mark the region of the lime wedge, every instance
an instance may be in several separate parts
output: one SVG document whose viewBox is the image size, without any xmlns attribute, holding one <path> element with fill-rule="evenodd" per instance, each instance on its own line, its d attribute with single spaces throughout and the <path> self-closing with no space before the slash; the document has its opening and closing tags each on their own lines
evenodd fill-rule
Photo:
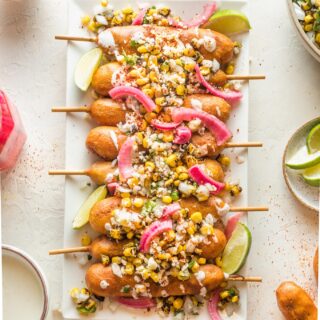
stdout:
<svg viewBox="0 0 320 320">
<path fill-rule="evenodd" d="M 94 191 L 93 191 L 80 208 L 73 222 L 73 229 L 79 229 L 89 222 L 89 215 L 92 208 L 97 202 L 102 200 L 106 197 L 107 193 L 107 189 L 105 185 L 99 187 Z"/>
<path fill-rule="evenodd" d="M 86 91 L 89 87 L 91 83 L 94 72 L 96 71 L 100 64 L 102 57 L 103 51 L 99 48 L 94 48 L 83 55 L 78 62 L 76 66 L 74 77 L 75 85 L 83 91 Z"/>
<path fill-rule="evenodd" d="M 307 146 L 309 153 L 314 153 L 318 151 L 320 151 L 320 124 L 315 125 L 313 128 L 309 133 L 307 137 Z"/>
<path fill-rule="evenodd" d="M 312 186 L 319 187 L 320 185 L 320 164 L 319 164 L 315 166 L 307 169 L 303 172 L 303 177 L 306 182 L 310 185 Z"/>
<path fill-rule="evenodd" d="M 245 32 L 249 31 L 251 28 L 249 21 L 246 15 L 240 11 L 236 10 L 231 10 L 227 9 L 218 11 L 213 15 L 211 17 L 201 28 L 207 28 L 225 34 L 229 34 Z"/>
<path fill-rule="evenodd" d="M 234 274 L 239 271 L 245 262 L 251 246 L 251 233 L 247 227 L 247 226 L 239 222 L 236 227 L 224 250 L 222 257 L 222 270 L 226 273 L 230 274 Z"/>
<path fill-rule="evenodd" d="M 296 169 L 303 169 L 311 167 L 317 165 L 320 161 L 320 151 L 317 152 L 310 155 L 306 146 L 303 146 L 303 147 L 299 149 L 291 159 L 286 162 L 286 164 L 289 168 Z"/>
</svg>

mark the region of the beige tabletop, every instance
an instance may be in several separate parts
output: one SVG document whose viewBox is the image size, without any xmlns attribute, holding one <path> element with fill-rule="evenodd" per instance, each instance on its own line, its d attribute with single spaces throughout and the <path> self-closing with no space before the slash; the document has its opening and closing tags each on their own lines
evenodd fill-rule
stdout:
<svg viewBox="0 0 320 320">
<path fill-rule="evenodd" d="M 282 319 L 276 305 L 274 291 L 279 283 L 286 279 L 293 279 L 306 288 L 312 295 L 316 296 L 316 285 L 311 266 L 318 235 L 318 216 L 298 203 L 291 195 L 286 187 L 281 170 L 281 158 L 287 140 L 297 127 L 320 114 L 320 66 L 303 48 L 289 18 L 285 1 L 271 0 L 252 0 L 250 18 L 253 28 L 251 32 L 251 73 L 267 74 L 267 81 L 251 83 L 250 112 L 250 139 L 264 141 L 264 149 L 249 152 L 249 188 L 251 205 L 269 205 L 269 213 L 250 213 L 250 226 L 253 236 L 253 244 L 248 263 L 250 274 L 263 277 L 263 283 L 249 286 L 249 319 Z M 42 266 L 49 280 L 51 296 L 51 309 L 48 319 L 60 319 L 59 310 L 61 295 L 62 257 L 48 257 L 48 250 L 63 245 L 64 178 L 47 176 L 48 168 L 64 168 L 64 146 L 65 124 L 64 115 L 52 115 L 49 110 L 54 104 L 63 106 L 65 99 L 66 45 L 53 40 L 54 35 L 66 33 L 67 0 L 41 0 L 7 1 L 0 0 L 0 88 L 4 89 L 20 110 L 28 135 L 28 140 L 16 169 L 2 176 L 2 242 L 20 247 L 32 255 Z"/>
</svg>

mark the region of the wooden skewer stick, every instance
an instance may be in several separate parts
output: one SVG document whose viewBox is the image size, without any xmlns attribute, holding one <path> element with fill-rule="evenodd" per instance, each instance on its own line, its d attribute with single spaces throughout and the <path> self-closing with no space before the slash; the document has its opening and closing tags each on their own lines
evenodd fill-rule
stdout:
<svg viewBox="0 0 320 320">
<path fill-rule="evenodd" d="M 226 76 L 228 80 L 265 80 L 266 78 L 266 76 L 264 75 L 228 75 Z"/>
<path fill-rule="evenodd" d="M 50 110 L 53 112 L 90 112 L 90 108 L 85 106 L 80 106 L 78 107 L 54 107 Z"/>
<path fill-rule="evenodd" d="M 231 207 L 230 210 L 230 212 L 256 212 L 269 211 L 269 208 L 267 207 Z"/>
<path fill-rule="evenodd" d="M 262 282 L 262 278 L 260 277 L 246 277 L 239 275 L 234 275 L 236 276 L 231 276 L 227 279 L 225 280 L 229 281 L 233 281 L 248 282 Z"/>
<path fill-rule="evenodd" d="M 87 171 L 85 170 L 51 170 L 47 173 L 50 175 L 87 175 Z"/>
<path fill-rule="evenodd" d="M 96 42 L 97 40 L 97 38 L 89 37 L 80 37 L 72 36 L 62 35 L 58 35 L 54 37 L 56 38 L 54 39 L 59 40 L 75 41 L 90 42 Z"/>
<path fill-rule="evenodd" d="M 259 142 L 230 142 L 225 144 L 225 148 L 229 148 L 246 147 L 262 147 L 263 145 L 263 143 Z"/>
<path fill-rule="evenodd" d="M 90 246 L 84 246 L 80 247 L 76 247 L 70 248 L 58 249 L 49 251 L 49 255 L 54 255 L 70 253 L 83 252 L 89 252 L 90 250 Z"/>
</svg>

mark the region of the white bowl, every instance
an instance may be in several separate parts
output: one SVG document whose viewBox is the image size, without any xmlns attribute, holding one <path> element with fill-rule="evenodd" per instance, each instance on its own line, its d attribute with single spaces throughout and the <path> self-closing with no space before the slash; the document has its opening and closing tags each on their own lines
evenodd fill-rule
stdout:
<svg viewBox="0 0 320 320">
<path fill-rule="evenodd" d="M 311 55 L 319 62 L 320 62 L 320 50 L 308 37 L 301 26 L 296 15 L 293 4 L 292 0 L 287 0 L 290 14 L 291 17 L 296 30 L 297 30 L 304 46 Z"/>
<path fill-rule="evenodd" d="M 39 312 L 37 316 L 33 315 L 32 319 L 37 320 L 43 320 L 47 317 L 49 302 L 49 298 L 47 281 L 45 276 L 38 264 L 25 252 L 13 246 L 2 244 L 2 260 L 5 256 L 11 260 L 7 260 L 14 273 L 14 281 L 18 282 L 16 289 L 21 291 L 24 284 L 30 291 L 28 296 L 26 296 L 23 302 L 24 304 L 27 300 L 31 309 L 34 305 Z M 19 304 L 18 295 L 17 296 L 17 301 L 11 305 L 7 305 L 8 308 L 21 308 L 22 312 L 24 312 L 23 304 Z M 8 278 L 6 282 L 2 281 L 7 285 L 12 284 L 11 282 L 13 273 L 7 273 Z M 5 297 L 5 292 L 6 290 L 3 285 L 3 300 L 9 299 L 7 304 L 11 304 L 10 297 Z M 32 293 L 32 287 L 34 287 L 37 292 Z M 3 274 L 4 276 L 5 268 L 3 263 Z M 24 314 L 24 319 L 27 319 Z M 3 320 L 9 320 L 8 318 Z M 31 319 L 29 316 L 28 320 Z"/>
</svg>

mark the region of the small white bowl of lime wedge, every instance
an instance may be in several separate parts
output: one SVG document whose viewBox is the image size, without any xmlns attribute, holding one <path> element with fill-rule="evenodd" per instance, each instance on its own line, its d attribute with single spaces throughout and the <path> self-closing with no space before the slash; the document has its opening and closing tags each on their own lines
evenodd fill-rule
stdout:
<svg viewBox="0 0 320 320">
<path fill-rule="evenodd" d="M 292 194 L 305 206 L 317 212 L 319 211 L 320 167 L 320 117 L 308 122 L 298 129 L 291 137 L 286 147 L 283 158 L 283 173 L 287 185 Z"/>
</svg>

